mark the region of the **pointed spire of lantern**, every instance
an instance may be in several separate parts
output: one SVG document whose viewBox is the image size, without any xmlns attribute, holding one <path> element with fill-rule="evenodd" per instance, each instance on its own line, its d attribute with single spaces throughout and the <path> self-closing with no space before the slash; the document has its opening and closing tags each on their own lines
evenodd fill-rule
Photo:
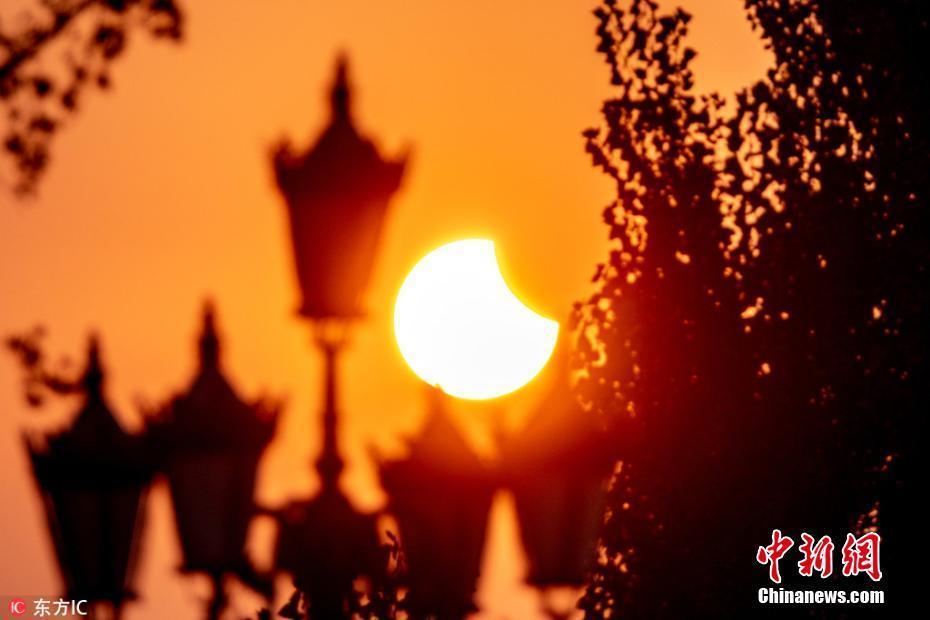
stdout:
<svg viewBox="0 0 930 620">
<path fill-rule="evenodd" d="M 474 473 L 483 470 L 482 462 L 454 422 L 448 409 L 449 396 L 438 387 L 428 386 L 426 395 L 427 411 L 425 422 L 418 436 L 410 442 L 410 460 L 420 463 L 427 467 L 450 471 Z"/>
<path fill-rule="evenodd" d="M 102 390 L 102 386 L 104 378 L 104 373 L 100 362 L 99 339 L 97 334 L 93 333 L 88 337 L 87 356 L 87 360 L 84 373 L 82 374 L 81 384 L 88 393 L 93 392 L 98 395 Z"/>
<path fill-rule="evenodd" d="M 85 401 L 78 413 L 68 434 L 68 442 L 72 448 L 90 455 L 106 446 L 113 444 L 121 444 L 127 436 L 117 421 L 107 402 L 103 389 L 105 380 L 105 372 L 101 364 L 99 337 L 95 334 L 91 334 L 88 339 L 85 368 L 79 382 Z"/>
<path fill-rule="evenodd" d="M 335 75 L 333 85 L 330 92 L 331 109 L 331 113 L 333 120 L 340 119 L 349 119 L 351 110 L 350 106 L 351 102 L 351 91 L 348 79 L 348 59 L 345 53 L 340 53 L 337 58 Z"/>
<path fill-rule="evenodd" d="M 204 305 L 203 316 L 203 325 L 199 343 L 200 358 L 201 368 L 217 368 L 219 364 L 220 343 L 215 324 L 215 310 L 212 300 L 207 300 Z"/>
<path fill-rule="evenodd" d="M 121 468 L 135 467 L 144 468 L 139 451 L 140 439 L 127 433 L 119 423 L 107 400 L 104 389 L 106 375 L 101 360 L 99 339 L 96 334 L 91 334 L 88 339 L 85 367 L 79 379 L 71 384 L 84 398 L 70 426 L 62 432 L 47 437 L 44 449 L 31 443 L 30 447 L 48 463 L 59 463 L 61 473 L 73 476 L 79 470 L 86 473 L 90 464 L 115 463 Z"/>
<path fill-rule="evenodd" d="M 198 341 L 199 367 L 187 390 L 175 396 L 164 414 L 165 419 L 159 433 L 169 433 L 174 449 L 181 445 L 197 448 L 211 446 L 215 448 L 261 452 L 273 434 L 278 404 L 258 402 L 248 402 L 243 399 L 223 371 L 220 356 L 222 345 L 216 323 L 215 307 L 212 301 L 205 301 L 203 310 L 201 331 Z"/>
</svg>

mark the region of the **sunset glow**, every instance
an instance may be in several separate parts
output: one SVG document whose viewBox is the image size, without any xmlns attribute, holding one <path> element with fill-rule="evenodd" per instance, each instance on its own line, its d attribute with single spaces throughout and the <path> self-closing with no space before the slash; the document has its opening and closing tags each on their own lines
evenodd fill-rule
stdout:
<svg viewBox="0 0 930 620">
<path fill-rule="evenodd" d="M 82 367 L 88 331 L 101 335 L 109 403 L 126 430 L 141 431 L 144 410 L 189 387 L 197 362 L 203 300 L 213 299 L 218 315 L 225 371 L 245 401 L 264 395 L 285 401 L 277 430 L 256 471 L 255 501 L 273 508 L 313 494 L 320 484 L 313 464 L 320 452 L 324 365 L 297 310 L 301 304 L 287 211 L 274 175 L 270 151 L 287 137 L 300 152 L 312 146 L 329 121 L 334 62 L 341 52 L 351 60 L 352 112 L 359 128 L 386 156 L 410 152 L 410 167 L 385 219 L 374 270 L 359 303 L 365 312 L 339 361 L 340 446 L 346 465 L 339 485 L 358 510 L 381 514 L 387 503 L 371 448 L 391 458 L 405 456 L 406 441 L 429 420 L 423 385 L 396 345 L 393 312 L 399 288 L 418 261 L 448 240 L 493 238 L 505 281 L 532 310 L 560 319 L 592 292 L 591 276 L 610 251 L 601 211 L 615 200 L 615 184 L 593 167 L 581 132 L 600 123 L 603 102 L 613 95 L 608 68 L 597 48 L 595 2 L 364 2 L 360 3 L 179 1 L 184 19 L 182 40 L 154 39 L 139 23 L 125 32 L 125 48 L 107 72 L 109 89 L 87 88 L 76 110 L 57 126 L 48 165 L 34 196 L 19 199 L 9 191 L 14 171 L 4 170 L 0 218 L 0 333 L 5 338 L 42 325 L 47 362 L 55 369 L 69 360 L 75 373 Z M 64 588 L 22 433 L 62 429 L 72 421 L 78 398 L 51 399 L 39 413 L 23 399 L 23 372 L 13 355 L 5 351 L 0 357 L 0 442 L 6 510 L 0 519 L 3 549 L 18 559 L 0 568 L 3 592 L 57 595 Z M 168 487 L 159 483 L 151 489 L 138 561 L 137 597 L 125 604 L 125 620 L 202 619 L 209 594 L 206 579 L 176 573 L 183 560 Z M 687 43 L 700 52 L 692 64 L 698 92 L 731 95 L 765 77 L 774 59 L 746 17 L 743 2 L 674 1 L 692 14 Z M 540 594 L 526 582 L 528 566 L 511 508 L 501 509 L 497 495 L 477 597 L 484 618 L 546 619 Z M 549 362 L 539 376 L 501 400 L 451 402 L 450 409 L 462 432 L 494 457 L 487 416 L 500 412 L 508 429 L 519 433 L 543 399 L 556 364 Z M 4 33 L 54 25 L 42 0 L 3 0 L 0 15 Z M 72 76 L 67 34 L 24 69 L 28 75 Z M 294 591 L 284 579 L 270 604 L 233 582 L 230 616 L 246 617 L 265 604 L 280 610 Z M 275 525 L 262 517 L 249 532 L 248 551 L 259 568 L 270 569 Z M 88 20 L 79 27 L 93 34 L 96 21 Z M 41 101 L 60 101 L 63 87 Z M 43 19 L 26 19 L 26 8 Z M 497 351 L 481 363 L 496 363 Z"/>
</svg>

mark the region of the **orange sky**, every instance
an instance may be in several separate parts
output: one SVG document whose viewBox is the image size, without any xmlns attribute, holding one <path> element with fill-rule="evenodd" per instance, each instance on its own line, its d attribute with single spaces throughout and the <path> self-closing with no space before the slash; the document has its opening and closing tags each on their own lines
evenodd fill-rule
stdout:
<svg viewBox="0 0 930 620">
<path fill-rule="evenodd" d="M 343 372 L 343 444 L 350 460 L 344 486 L 361 507 L 377 508 L 381 500 L 367 446 L 396 452 L 421 419 L 421 386 L 400 359 L 390 332 L 392 299 L 407 270 L 426 252 L 446 241 L 476 235 L 494 238 L 512 288 L 541 313 L 561 319 L 588 288 L 595 264 L 606 253 L 600 211 L 611 195 L 609 183 L 588 165 L 579 131 L 597 122 L 600 102 L 607 93 L 607 70 L 595 52 L 593 3 L 579 0 L 437 2 L 433 1 L 325 2 L 317 0 L 187 0 L 186 40 L 178 47 L 137 34 L 113 71 L 114 91 L 92 94 L 53 146 L 54 160 L 37 199 L 19 204 L 7 193 L 0 201 L 0 335 L 46 324 L 51 354 L 77 356 L 89 328 L 102 329 L 104 361 L 110 370 L 110 395 L 128 425 L 138 422 L 136 399 L 160 400 L 184 384 L 195 366 L 194 339 L 204 296 L 216 299 L 229 373 L 247 397 L 263 390 L 288 397 L 280 435 L 262 466 L 259 497 L 270 504 L 309 491 L 316 485 L 307 463 L 318 444 L 315 430 L 320 365 L 310 345 L 309 330 L 292 314 L 297 302 L 284 209 L 273 185 L 267 148 L 283 134 L 304 146 L 326 120 L 325 94 L 337 49 L 350 52 L 357 123 L 390 153 L 412 144 L 413 162 L 391 213 L 368 300 L 369 321 L 357 329 Z M 0 515 L 0 595 L 57 593 L 57 578 L 19 435 L 21 428 L 54 425 L 76 404 L 30 413 L 23 405 L 14 360 L 0 355 L 0 444 L 4 509 Z M 743 18 L 741 0 L 689 0 L 698 88 L 728 93 L 762 76 L 769 58 Z M 192 616 L 204 589 L 173 573 L 179 562 L 164 495 L 156 491 L 139 586 L 144 599 L 127 610 L 129 620 Z M 494 542 L 480 598 L 496 617 L 531 619 L 536 599 L 516 590 L 521 569 L 504 503 L 494 519 Z M 491 406 L 463 406 L 456 415 L 477 441 L 492 411 L 503 408 L 515 425 L 542 387 L 534 385 Z"/>
</svg>

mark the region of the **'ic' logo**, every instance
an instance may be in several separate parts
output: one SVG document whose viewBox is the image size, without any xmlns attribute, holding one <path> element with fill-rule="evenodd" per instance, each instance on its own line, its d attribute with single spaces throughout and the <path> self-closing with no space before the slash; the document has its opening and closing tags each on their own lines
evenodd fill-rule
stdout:
<svg viewBox="0 0 930 620">
<path fill-rule="evenodd" d="M 17 617 L 25 615 L 27 607 L 26 601 L 20 598 L 16 598 L 11 600 L 9 604 L 9 612 L 12 616 Z"/>
</svg>

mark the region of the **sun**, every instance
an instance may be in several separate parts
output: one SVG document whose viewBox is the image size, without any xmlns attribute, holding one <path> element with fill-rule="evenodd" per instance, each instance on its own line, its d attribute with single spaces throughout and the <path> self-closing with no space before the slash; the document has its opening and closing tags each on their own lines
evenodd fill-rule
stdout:
<svg viewBox="0 0 930 620">
<path fill-rule="evenodd" d="M 556 344 L 559 326 L 556 321 L 538 314 L 522 303 L 511 291 L 500 272 L 493 241 L 486 239 L 467 239 L 446 244 L 431 252 L 419 261 L 408 274 L 397 295 L 394 312 L 395 337 L 403 357 L 414 373 L 426 382 L 456 397 L 475 400 L 495 398 L 519 389 L 539 373 L 546 364 Z"/>
</svg>

